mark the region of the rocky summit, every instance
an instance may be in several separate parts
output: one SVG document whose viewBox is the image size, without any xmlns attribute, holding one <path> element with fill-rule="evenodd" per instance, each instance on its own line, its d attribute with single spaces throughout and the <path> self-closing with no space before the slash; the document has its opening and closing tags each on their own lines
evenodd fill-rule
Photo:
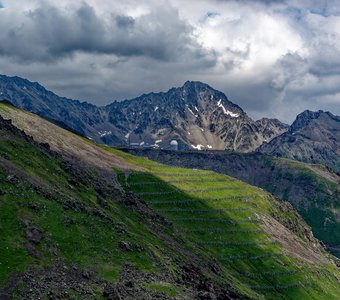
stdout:
<svg viewBox="0 0 340 300">
<path fill-rule="evenodd" d="M 164 149 L 168 149 L 172 140 L 177 140 L 179 149 L 206 150 L 212 149 L 245 152 L 253 151 L 266 142 L 287 131 L 289 126 L 276 119 L 265 118 L 255 121 L 250 118 L 239 106 L 229 101 L 226 95 L 201 82 L 188 81 L 181 87 L 173 88 L 166 92 L 146 94 L 131 100 L 117 101 L 104 107 L 98 107 L 87 103 L 59 97 L 38 84 L 19 77 L 0 76 L 0 100 L 7 100 L 16 106 L 35 113 L 56 123 L 65 128 L 70 129 L 99 143 L 103 143 L 111 146 L 130 145 L 141 147 L 150 147 Z"/>
<path fill-rule="evenodd" d="M 288 131 L 270 142 L 262 145 L 258 150 L 259 151 L 270 155 L 289 158 L 305 162 L 323 164 L 333 169 L 338 172 L 340 172 L 340 117 L 334 115 L 329 112 L 320 111 L 314 112 L 307 110 L 298 115 L 296 119 L 290 127 Z"/>
</svg>

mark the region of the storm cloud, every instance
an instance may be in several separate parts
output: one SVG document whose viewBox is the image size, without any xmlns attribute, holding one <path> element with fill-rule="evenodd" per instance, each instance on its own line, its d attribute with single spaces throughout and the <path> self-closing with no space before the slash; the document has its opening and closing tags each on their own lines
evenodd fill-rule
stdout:
<svg viewBox="0 0 340 300">
<path fill-rule="evenodd" d="M 53 62 L 67 57 L 71 57 L 78 52 L 112 55 L 120 57 L 143 56 L 165 61 L 175 61 L 181 59 L 183 55 L 189 55 L 193 58 L 202 58 L 204 50 L 192 36 L 193 29 L 185 22 L 179 19 L 178 12 L 170 6 L 166 7 L 158 7 L 157 11 L 153 11 L 135 18 L 130 16 L 117 14 L 113 11 L 109 14 L 98 14 L 93 7 L 82 1 L 79 6 L 70 11 L 42 1 L 42 4 L 38 7 L 28 11 L 21 15 L 20 23 L 11 23 L 9 18 L 1 18 L 0 22 L 2 30 L 0 34 L 1 43 L 0 48 L 0 54 L 26 62 Z"/>
<path fill-rule="evenodd" d="M 63 0 L 56 2 L 47 0 L 15 1 L 4 1 L 0 2 L 0 73 L 25 77 L 33 81 L 38 81 L 60 95 L 103 105 L 112 101 L 134 97 L 146 92 L 167 90 L 172 87 L 181 85 L 187 80 L 201 80 L 225 92 L 230 99 L 241 106 L 252 116 L 256 118 L 264 116 L 277 117 L 287 122 L 293 121 L 294 115 L 307 108 L 328 110 L 340 115 L 340 6 L 338 1 L 259 1 L 187 0 L 111 1 L 105 0 L 69 1 Z"/>
</svg>

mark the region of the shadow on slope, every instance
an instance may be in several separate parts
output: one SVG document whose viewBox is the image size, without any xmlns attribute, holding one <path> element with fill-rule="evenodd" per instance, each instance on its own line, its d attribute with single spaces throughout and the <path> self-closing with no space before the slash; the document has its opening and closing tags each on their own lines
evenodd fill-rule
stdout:
<svg viewBox="0 0 340 300">
<path fill-rule="evenodd" d="M 145 156 L 149 158 L 166 164 L 211 170 L 224 174 L 235 177 L 248 183 L 262 188 L 283 200 L 290 202 L 312 228 L 315 236 L 326 244 L 334 254 L 339 256 L 340 253 L 336 251 L 340 244 L 340 225 L 339 221 L 340 211 L 340 177 L 323 166 L 306 164 L 285 159 L 273 158 L 259 153 L 249 154 L 228 153 L 219 151 L 205 152 L 183 152 L 148 150 L 126 150 L 131 153 L 140 156 Z"/>
</svg>

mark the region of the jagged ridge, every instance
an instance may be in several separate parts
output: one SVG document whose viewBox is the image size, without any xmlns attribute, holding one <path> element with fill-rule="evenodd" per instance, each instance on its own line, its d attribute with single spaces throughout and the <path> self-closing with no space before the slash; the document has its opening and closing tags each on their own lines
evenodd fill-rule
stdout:
<svg viewBox="0 0 340 300">
<path fill-rule="evenodd" d="M 338 172 L 340 172 L 340 117 L 334 115 L 329 112 L 320 111 L 314 112 L 308 110 L 300 114 L 299 114 L 287 132 L 277 137 L 270 142 L 262 145 L 257 151 L 275 156 L 289 158 L 305 162 L 322 164 L 329 167 Z"/>
<path fill-rule="evenodd" d="M 139 145 L 147 145 L 162 148 L 168 148 L 172 139 L 178 140 L 180 149 L 222 149 L 245 152 L 253 151 L 263 143 L 269 141 L 287 130 L 288 126 L 275 119 L 262 119 L 254 122 L 240 107 L 229 101 L 224 94 L 203 83 L 188 81 L 181 87 L 171 89 L 167 92 L 146 94 L 131 100 L 127 100 L 113 103 L 104 107 L 97 107 L 90 104 L 59 97 L 36 83 L 17 77 L 0 76 L 0 99 L 8 100 L 16 106 L 38 114 L 45 118 L 56 121 L 97 142 L 114 146 L 135 143 Z"/>
</svg>

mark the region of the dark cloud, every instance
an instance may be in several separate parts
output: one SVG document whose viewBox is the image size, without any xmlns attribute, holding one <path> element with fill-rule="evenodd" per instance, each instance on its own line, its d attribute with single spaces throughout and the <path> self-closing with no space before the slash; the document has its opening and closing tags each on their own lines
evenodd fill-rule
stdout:
<svg viewBox="0 0 340 300">
<path fill-rule="evenodd" d="M 332 45 L 326 44 L 320 49 L 316 49 L 312 60 L 310 64 L 310 72 L 316 76 L 321 76 L 319 77 L 334 75 L 340 75 L 340 68 L 339 53 L 337 49 Z"/>
<path fill-rule="evenodd" d="M 97 14 L 93 7 L 83 2 L 77 10 L 69 12 L 48 4 L 42 5 L 38 8 L 26 13 L 20 25 L 12 25 L 0 26 L 4 29 L 0 34 L 1 38 L 0 53 L 26 62 L 39 61 L 53 61 L 74 55 L 75 52 L 84 52 L 102 54 L 113 54 L 119 56 L 144 56 L 163 61 L 174 61 L 179 59 L 187 53 L 200 60 L 204 54 L 200 46 L 192 37 L 192 28 L 179 18 L 177 11 L 171 7 L 144 15 L 135 19 L 129 16 L 111 14 L 111 18 L 105 18 Z"/>
<path fill-rule="evenodd" d="M 135 24 L 135 20 L 131 17 L 129 16 L 125 16 L 117 15 L 119 16 L 115 16 L 116 22 L 118 27 L 121 28 L 131 27 Z"/>
</svg>

